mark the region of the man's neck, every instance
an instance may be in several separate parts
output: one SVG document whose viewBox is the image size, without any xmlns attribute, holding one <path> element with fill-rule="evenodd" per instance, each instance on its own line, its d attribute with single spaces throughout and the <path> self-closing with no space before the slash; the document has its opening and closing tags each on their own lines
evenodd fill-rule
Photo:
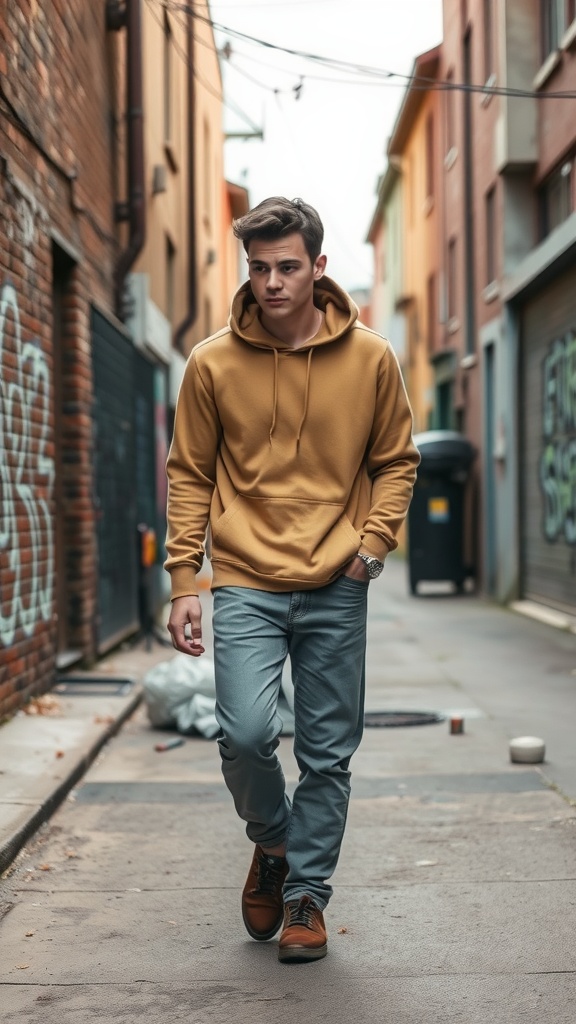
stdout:
<svg viewBox="0 0 576 1024">
<path fill-rule="evenodd" d="M 290 320 L 278 321 L 268 317 L 262 311 L 261 318 L 261 323 L 268 333 L 291 348 L 296 349 L 302 347 L 318 333 L 323 320 L 323 314 L 315 305 L 303 315 L 299 316 L 297 321 Z"/>
</svg>

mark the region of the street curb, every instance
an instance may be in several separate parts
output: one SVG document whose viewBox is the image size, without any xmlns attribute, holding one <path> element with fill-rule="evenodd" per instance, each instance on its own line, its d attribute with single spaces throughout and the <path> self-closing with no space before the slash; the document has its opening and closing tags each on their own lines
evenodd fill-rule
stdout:
<svg viewBox="0 0 576 1024">
<path fill-rule="evenodd" d="M 134 712 L 143 700 L 143 690 L 133 695 L 115 720 L 107 725 L 98 738 L 74 766 L 64 780 L 48 795 L 40 806 L 36 808 L 29 819 L 11 836 L 0 844 L 0 875 L 6 871 L 26 843 L 34 834 L 53 814 L 69 793 L 84 775 L 103 747 L 120 729 L 124 723 Z"/>
</svg>

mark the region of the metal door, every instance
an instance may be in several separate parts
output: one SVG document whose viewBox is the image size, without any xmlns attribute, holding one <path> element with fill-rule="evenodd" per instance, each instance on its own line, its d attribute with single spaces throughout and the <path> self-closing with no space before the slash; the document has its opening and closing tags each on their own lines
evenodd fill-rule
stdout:
<svg viewBox="0 0 576 1024">
<path fill-rule="evenodd" d="M 131 343 L 120 330 L 94 308 L 92 314 L 92 350 L 94 389 L 93 424 L 94 432 L 94 470 L 95 504 L 97 512 L 98 592 L 97 649 L 100 654 L 139 627 L 136 474 L 134 412 L 134 350 Z"/>
</svg>

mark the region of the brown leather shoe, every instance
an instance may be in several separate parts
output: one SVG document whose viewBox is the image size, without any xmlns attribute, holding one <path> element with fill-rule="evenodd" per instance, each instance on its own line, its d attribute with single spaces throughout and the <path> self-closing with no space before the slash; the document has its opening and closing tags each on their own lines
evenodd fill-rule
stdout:
<svg viewBox="0 0 576 1024">
<path fill-rule="evenodd" d="M 322 912 L 309 895 L 304 895 L 300 899 L 286 902 L 284 912 L 284 926 L 279 941 L 278 957 L 281 962 L 303 962 L 323 958 L 327 952 L 327 934 Z"/>
<path fill-rule="evenodd" d="M 265 854 L 260 846 L 256 845 L 250 869 L 242 895 L 242 916 L 247 930 L 252 938 L 262 941 L 272 938 L 278 930 L 282 922 L 284 910 L 283 898 L 282 894 L 284 881 L 288 872 L 288 865 L 285 858 Z"/>
</svg>

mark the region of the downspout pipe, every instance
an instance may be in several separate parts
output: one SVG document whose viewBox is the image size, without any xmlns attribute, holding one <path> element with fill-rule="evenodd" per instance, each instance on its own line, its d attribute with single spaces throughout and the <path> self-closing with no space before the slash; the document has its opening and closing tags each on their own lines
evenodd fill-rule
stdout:
<svg viewBox="0 0 576 1024">
<path fill-rule="evenodd" d="M 126 64 L 127 182 L 127 201 L 116 204 L 115 217 L 117 222 L 127 221 L 129 226 L 128 244 L 118 259 L 115 271 L 115 297 L 117 313 L 121 320 L 125 319 L 124 298 L 124 287 L 126 276 L 143 248 L 146 236 L 144 140 L 142 33 L 141 0 L 108 0 L 106 11 L 106 26 L 110 30 L 126 29 Z"/>
<path fill-rule="evenodd" d="M 175 330 L 173 339 L 174 347 L 183 354 L 185 335 L 196 322 L 198 311 L 196 241 L 197 237 L 196 214 L 196 163 L 195 130 L 195 56 L 193 26 L 193 19 L 189 17 L 187 39 L 188 52 L 187 75 L 188 101 L 188 262 L 188 313 Z"/>
</svg>

